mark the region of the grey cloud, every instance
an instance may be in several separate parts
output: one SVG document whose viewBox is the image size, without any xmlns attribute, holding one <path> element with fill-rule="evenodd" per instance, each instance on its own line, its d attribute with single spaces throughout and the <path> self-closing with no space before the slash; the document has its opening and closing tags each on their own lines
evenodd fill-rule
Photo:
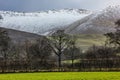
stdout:
<svg viewBox="0 0 120 80">
<path fill-rule="evenodd" d="M 114 4 L 120 3 L 120 1 L 118 0 L 0 0 L 0 10 L 5 10 L 20 11 L 37 11 L 44 10 L 55 9 L 70 8 L 80 8 L 92 10 L 97 10 L 102 9 L 109 5 L 110 4 L 111 6 L 114 2 Z"/>
</svg>

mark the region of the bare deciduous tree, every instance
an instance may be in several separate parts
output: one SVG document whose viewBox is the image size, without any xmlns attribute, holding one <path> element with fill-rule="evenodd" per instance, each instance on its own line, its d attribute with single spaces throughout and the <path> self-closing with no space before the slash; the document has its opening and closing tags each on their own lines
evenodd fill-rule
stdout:
<svg viewBox="0 0 120 80">
<path fill-rule="evenodd" d="M 113 44 L 111 45 L 119 51 L 120 47 L 120 20 L 116 21 L 115 23 L 117 27 L 116 28 L 116 32 L 111 32 L 104 35 L 107 37 L 107 43 L 109 44 Z"/>
<path fill-rule="evenodd" d="M 49 63 L 47 63 L 49 60 L 50 54 L 51 56 L 51 51 L 52 51 L 50 47 L 48 39 L 44 38 L 39 38 L 41 39 L 36 39 L 38 40 L 34 43 L 33 43 L 28 47 L 27 52 L 28 55 L 27 55 L 31 63 L 31 59 L 33 62 L 34 63 L 38 62 L 36 66 L 38 69 L 38 67 L 45 68 L 50 66 L 45 66 Z M 36 62 L 34 62 L 35 59 Z"/>
<path fill-rule="evenodd" d="M 76 41 L 77 39 L 73 36 L 71 36 L 71 40 L 69 44 L 69 47 L 64 50 L 64 54 L 66 57 L 68 59 L 72 61 L 72 63 L 71 67 L 74 68 L 74 61 L 75 59 L 79 59 L 82 52 L 79 47 L 78 49 L 76 46 Z"/>
<path fill-rule="evenodd" d="M 50 39 L 51 49 L 52 47 L 53 52 L 57 55 L 58 59 L 58 67 L 61 68 L 62 67 L 61 62 L 61 55 L 62 55 L 64 50 L 69 47 L 70 37 L 69 35 L 64 33 L 64 30 L 59 30 L 57 31 L 51 35 L 49 39 Z"/>
</svg>

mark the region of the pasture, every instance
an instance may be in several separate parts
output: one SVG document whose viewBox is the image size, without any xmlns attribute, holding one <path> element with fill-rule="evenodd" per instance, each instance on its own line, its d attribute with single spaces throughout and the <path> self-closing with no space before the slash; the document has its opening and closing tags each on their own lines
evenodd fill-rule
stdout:
<svg viewBox="0 0 120 80">
<path fill-rule="evenodd" d="M 120 72 L 42 72 L 40 73 L 18 73 L 4 74 L 0 74 L 0 80 L 120 80 Z"/>
</svg>

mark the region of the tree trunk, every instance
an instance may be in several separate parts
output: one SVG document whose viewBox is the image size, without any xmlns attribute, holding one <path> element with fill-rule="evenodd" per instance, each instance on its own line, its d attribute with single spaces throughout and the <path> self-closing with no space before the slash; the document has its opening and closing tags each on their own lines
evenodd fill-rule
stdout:
<svg viewBox="0 0 120 80">
<path fill-rule="evenodd" d="M 61 54 L 59 54 L 58 59 L 58 66 L 60 72 L 61 70 L 61 66 L 62 68 L 61 61 Z"/>
<path fill-rule="evenodd" d="M 6 62 L 7 58 L 6 54 L 7 53 L 3 52 L 4 60 L 3 59 L 3 64 L 2 73 L 4 73 L 5 72 L 7 68 L 6 64 L 7 60 Z"/>
<path fill-rule="evenodd" d="M 71 65 L 72 68 L 72 72 L 74 69 L 74 59 L 72 59 L 72 67 Z"/>
</svg>

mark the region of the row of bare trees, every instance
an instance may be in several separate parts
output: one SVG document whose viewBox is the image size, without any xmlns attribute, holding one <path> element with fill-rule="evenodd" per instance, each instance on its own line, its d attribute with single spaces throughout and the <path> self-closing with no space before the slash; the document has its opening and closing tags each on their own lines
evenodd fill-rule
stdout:
<svg viewBox="0 0 120 80">
<path fill-rule="evenodd" d="M 79 49 L 75 46 L 75 39 L 74 39 L 70 36 L 67 34 L 65 34 L 63 30 L 59 30 L 55 32 L 55 33 L 48 37 L 40 37 L 40 38 L 33 41 L 29 40 L 26 41 L 21 43 L 17 43 L 15 44 L 9 37 L 6 31 L 0 30 L 0 57 L 1 55 L 0 60 L 0 67 L 2 71 L 3 72 L 11 70 L 26 70 L 24 71 L 37 70 L 35 71 L 39 70 L 44 69 L 42 70 L 53 68 L 59 68 L 59 69 L 63 67 L 62 64 L 63 56 L 67 56 L 71 57 L 68 59 L 72 60 L 72 66 L 74 63 L 75 58 L 76 60 L 76 53 L 78 54 L 79 53 Z M 75 52 L 76 50 L 77 52 Z"/>
<path fill-rule="evenodd" d="M 117 27 L 115 32 L 105 34 L 105 35 L 107 38 L 106 44 L 102 46 L 95 46 L 95 45 L 91 47 L 86 51 L 83 53 L 81 49 L 76 46 L 77 43 L 76 42 L 77 38 L 75 36 L 64 33 L 64 30 L 59 30 L 54 33 L 50 36 L 46 37 L 41 37 L 33 41 L 34 40 L 28 40 L 24 42 L 20 43 L 15 43 L 11 40 L 6 31 L 0 30 L 0 71 L 3 72 L 29 71 L 50 70 L 54 71 L 56 69 L 61 70 L 59 71 L 64 70 L 70 68 L 79 70 L 84 71 L 89 70 L 87 71 L 94 70 L 109 70 L 107 69 L 115 70 L 119 70 L 120 66 L 120 62 L 119 64 L 120 58 L 119 54 L 120 50 L 120 31 L 119 27 L 120 25 L 120 21 L 119 19 L 116 23 Z M 63 61 L 66 61 L 69 60 L 72 62 L 70 63 L 63 64 Z"/>
<path fill-rule="evenodd" d="M 85 53 L 84 57 L 82 58 L 80 59 L 82 59 L 80 65 L 79 63 L 79 68 L 81 65 L 82 70 L 84 67 L 84 69 L 88 68 L 88 71 L 92 69 L 94 70 L 97 69 L 98 71 L 103 70 L 103 71 L 106 70 L 114 70 L 119 71 L 120 69 L 120 62 L 119 64 L 120 60 L 120 20 L 118 20 L 115 22 L 116 28 L 115 26 L 116 30 L 115 32 L 112 32 L 104 34 L 105 35 L 107 39 L 105 43 L 105 45 L 101 46 L 96 46 L 94 45 L 88 49 Z"/>
</svg>

